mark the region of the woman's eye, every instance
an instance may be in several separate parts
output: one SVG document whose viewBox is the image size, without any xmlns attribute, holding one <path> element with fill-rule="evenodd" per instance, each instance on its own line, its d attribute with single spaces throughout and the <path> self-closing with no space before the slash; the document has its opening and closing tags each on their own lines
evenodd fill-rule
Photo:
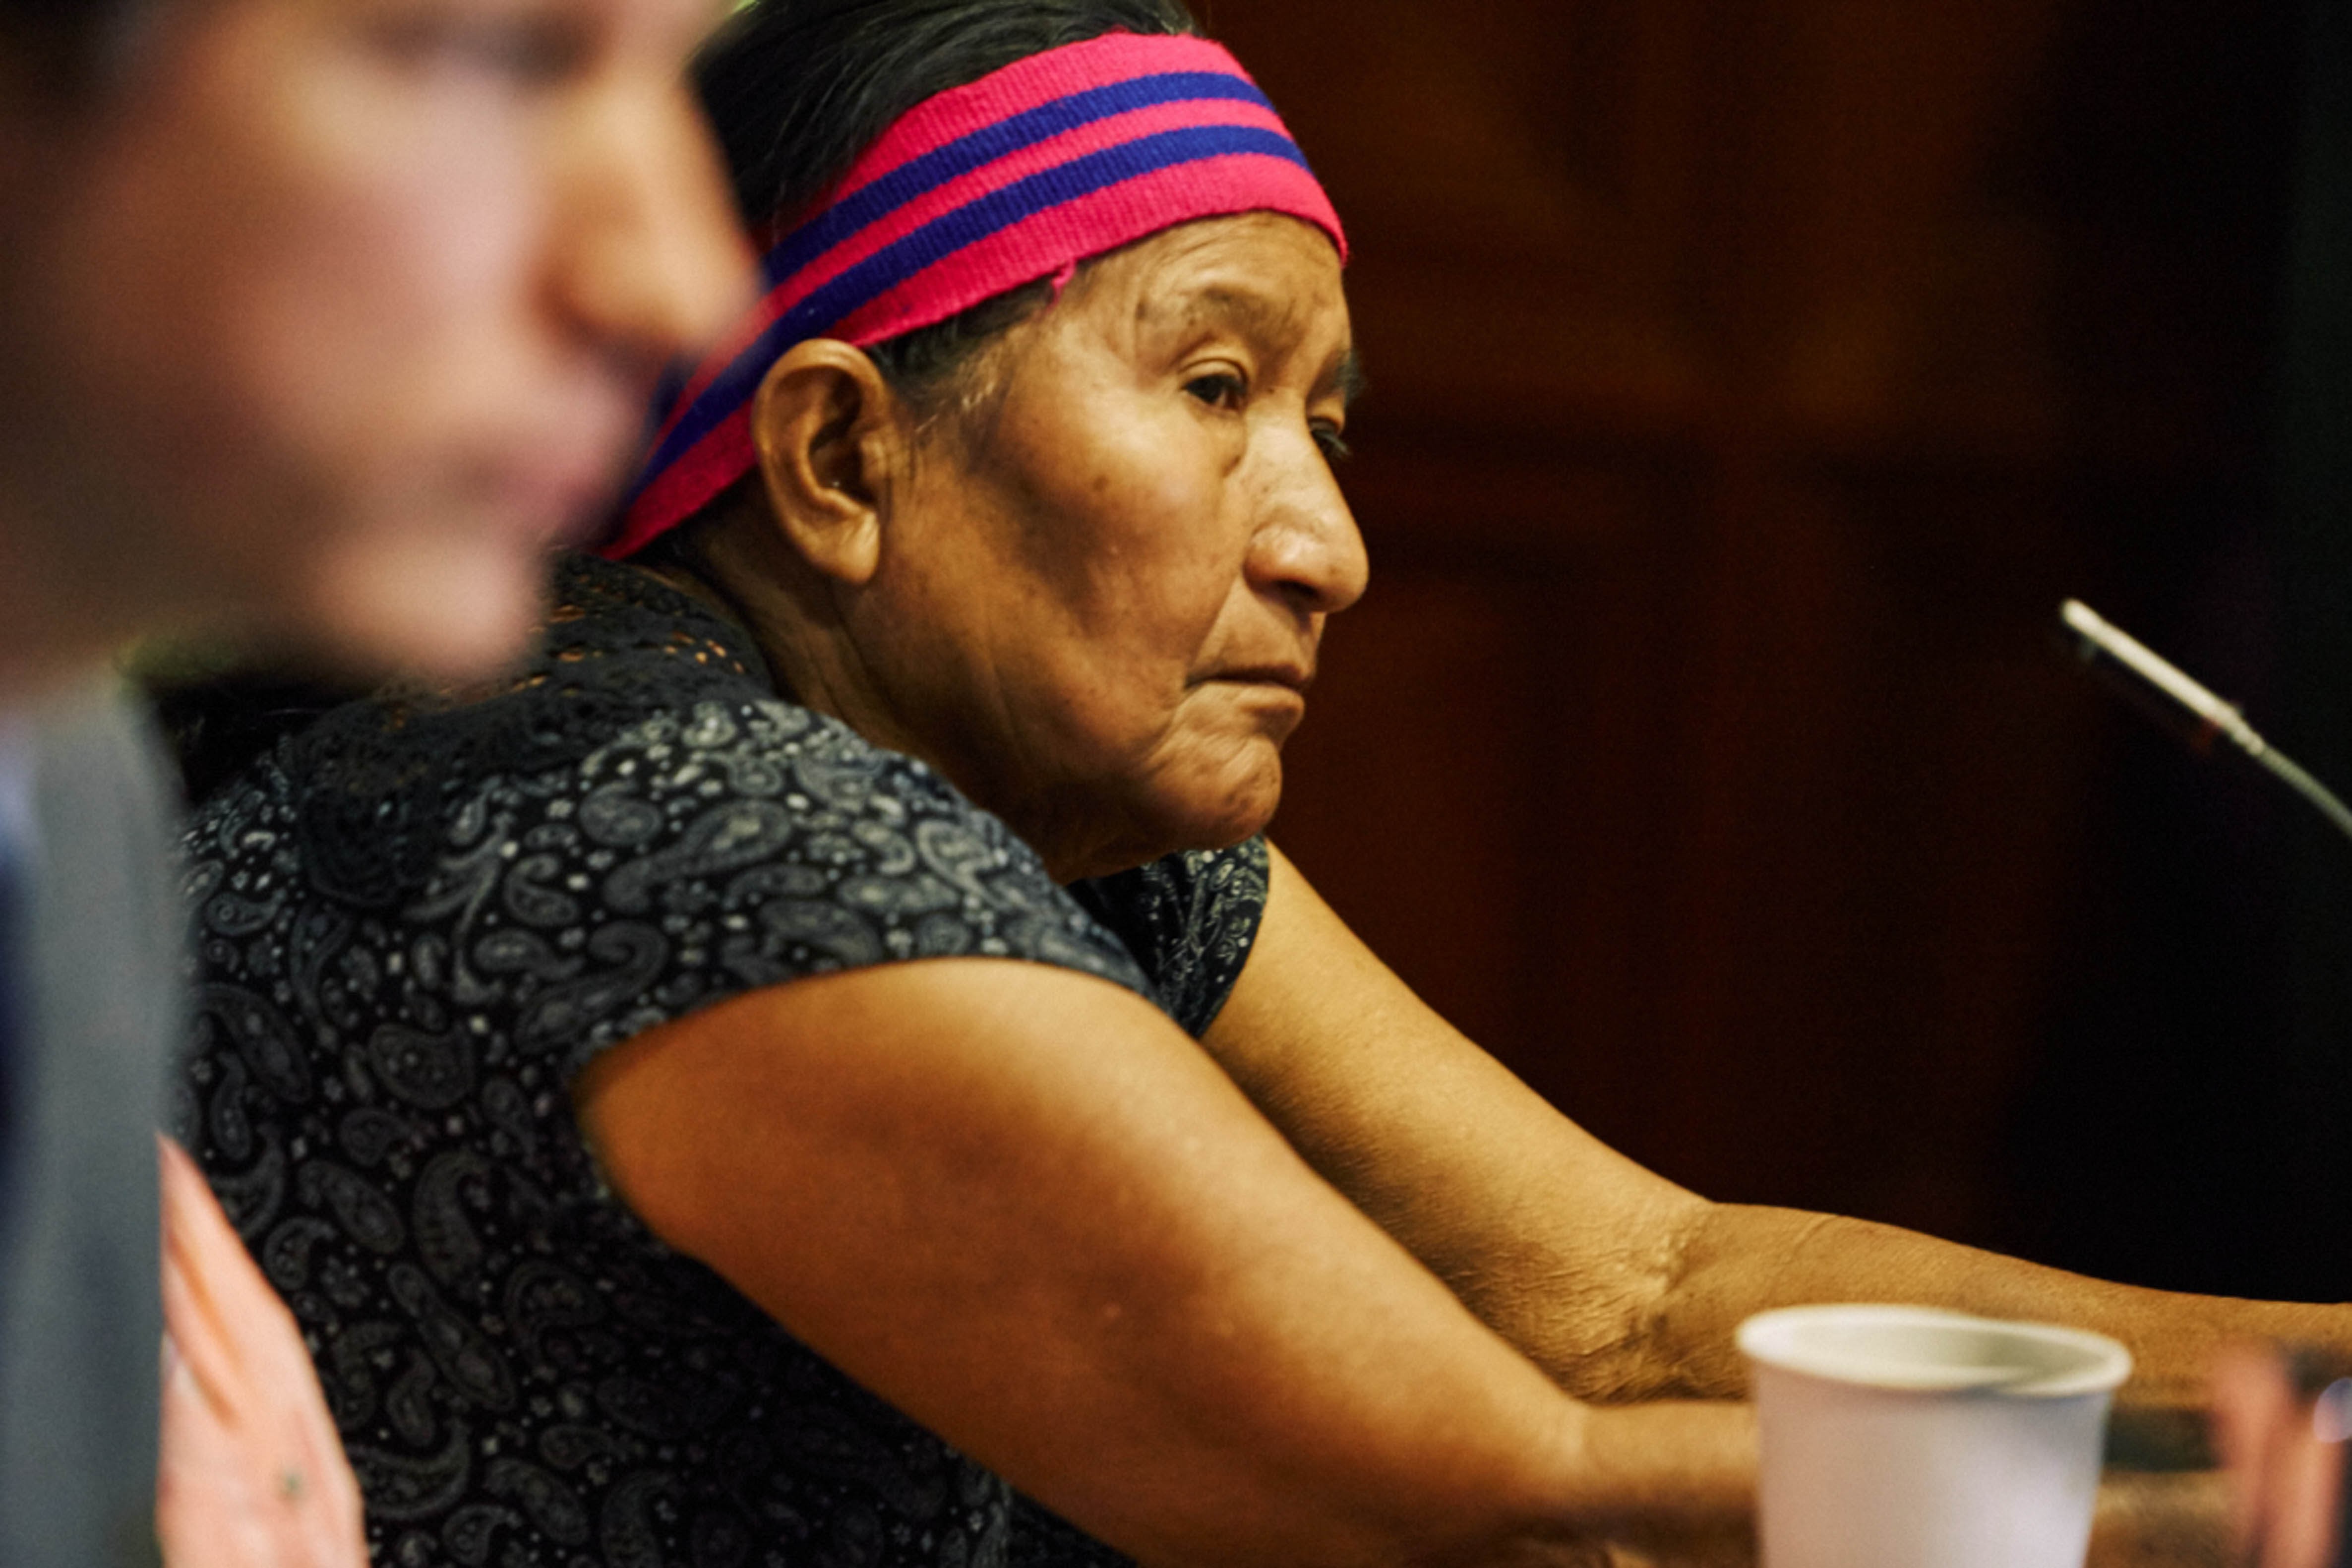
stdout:
<svg viewBox="0 0 2352 1568">
<path fill-rule="evenodd" d="M 1219 373 L 1198 377 L 1187 383 L 1184 389 L 1188 395 L 1211 406 L 1228 409 L 1239 407 L 1246 394 L 1246 387 L 1240 376 L 1227 373 Z"/>
<path fill-rule="evenodd" d="M 1316 443 L 1328 461 L 1335 465 L 1351 457 L 1352 450 L 1338 426 L 1319 421 L 1310 426 Z"/>
</svg>

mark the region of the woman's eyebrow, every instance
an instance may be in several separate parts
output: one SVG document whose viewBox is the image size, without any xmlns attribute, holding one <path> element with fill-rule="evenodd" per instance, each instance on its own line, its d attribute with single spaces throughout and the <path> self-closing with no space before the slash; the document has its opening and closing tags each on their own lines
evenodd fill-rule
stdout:
<svg viewBox="0 0 2352 1568">
<path fill-rule="evenodd" d="M 1295 302 L 1245 285 L 1220 283 L 1202 286 L 1183 303 L 1182 318 L 1190 324 L 1213 322 L 1232 328 L 1263 342 L 1289 344 L 1302 336 L 1303 325 Z"/>
<path fill-rule="evenodd" d="M 1294 347 L 1306 330 L 1297 301 L 1244 285 L 1220 283 L 1203 287 L 1184 302 L 1181 318 L 1190 328 L 1212 321 L 1238 331 L 1263 342 Z M 1344 404 L 1352 405 L 1368 384 L 1359 353 L 1351 344 L 1337 356 L 1318 382 L 1318 388 L 1336 388 Z"/>
</svg>

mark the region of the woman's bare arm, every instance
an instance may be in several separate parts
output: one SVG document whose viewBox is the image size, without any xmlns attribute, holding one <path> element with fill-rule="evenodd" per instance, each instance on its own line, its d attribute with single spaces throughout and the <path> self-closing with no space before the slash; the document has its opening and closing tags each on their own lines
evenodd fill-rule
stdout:
<svg viewBox="0 0 2352 1568">
<path fill-rule="evenodd" d="M 2270 1335 L 2352 1348 L 2352 1311 L 2166 1294 L 2111 1285 L 1865 1222 L 1784 1210 L 1712 1205 L 1617 1154 L 1560 1115 L 1427 1007 L 1354 936 L 1277 853 L 1269 906 L 1255 952 L 1206 1043 L 1247 1094 L 1317 1169 L 1445 1280 L 1475 1312 L 1576 1393 L 1596 1400 L 1737 1394 L 1744 1381 L 1730 1333 L 1741 1317 L 1773 1306 L 1819 1300 L 1910 1300 L 2097 1327 L 2128 1342 L 2139 1366 L 2127 1396 L 2149 1404 L 2199 1404 L 2210 1350 L 2228 1335 Z"/>
<path fill-rule="evenodd" d="M 756 992 L 640 1037 L 598 1062 L 578 1087 L 583 1119 L 618 1191 L 664 1240 L 708 1262 L 821 1353 L 961 1448 L 1145 1563 L 1171 1564 L 1574 1563 L 1573 1538 L 1650 1521 L 1737 1518 L 1747 1508 L 1753 1440 L 1744 1412 L 1716 1405 L 1598 1412 L 1570 1400 L 1301 1161 L 1196 1045 L 1140 999 L 1102 982 L 1031 963 L 958 960 L 894 965 Z"/>
</svg>

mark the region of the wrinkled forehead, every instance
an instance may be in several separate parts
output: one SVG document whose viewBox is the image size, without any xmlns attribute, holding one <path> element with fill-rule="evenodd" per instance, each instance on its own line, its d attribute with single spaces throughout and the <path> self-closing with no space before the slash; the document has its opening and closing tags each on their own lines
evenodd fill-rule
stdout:
<svg viewBox="0 0 2352 1568">
<path fill-rule="evenodd" d="M 1350 395 L 1360 382 L 1340 258 L 1324 233 L 1286 215 L 1259 213 L 1202 220 L 1165 231 L 1093 264 L 1075 303 L 1134 337 L 1139 348 L 1172 349 L 1187 341 L 1218 333 L 1247 341 L 1259 353 L 1301 361 L 1310 376 L 1329 378 Z"/>
</svg>

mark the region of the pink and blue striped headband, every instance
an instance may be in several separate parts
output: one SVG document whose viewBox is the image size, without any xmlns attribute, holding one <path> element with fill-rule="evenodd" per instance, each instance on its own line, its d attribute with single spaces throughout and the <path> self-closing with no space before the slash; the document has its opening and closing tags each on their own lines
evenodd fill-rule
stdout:
<svg viewBox="0 0 2352 1568">
<path fill-rule="evenodd" d="M 950 319 L 982 302 L 1184 222 L 1255 211 L 1286 213 L 1323 229 L 1346 258 L 1346 237 L 1334 208 L 1269 101 L 1226 49 L 1203 38 L 1113 34 L 1033 57 L 918 106 L 868 149 L 833 193 L 781 237 L 763 262 L 769 292 L 674 394 L 607 557 L 623 558 L 696 513 L 758 463 L 750 430 L 751 402 L 770 368 L 796 342 L 824 336 L 864 348 Z"/>
</svg>

